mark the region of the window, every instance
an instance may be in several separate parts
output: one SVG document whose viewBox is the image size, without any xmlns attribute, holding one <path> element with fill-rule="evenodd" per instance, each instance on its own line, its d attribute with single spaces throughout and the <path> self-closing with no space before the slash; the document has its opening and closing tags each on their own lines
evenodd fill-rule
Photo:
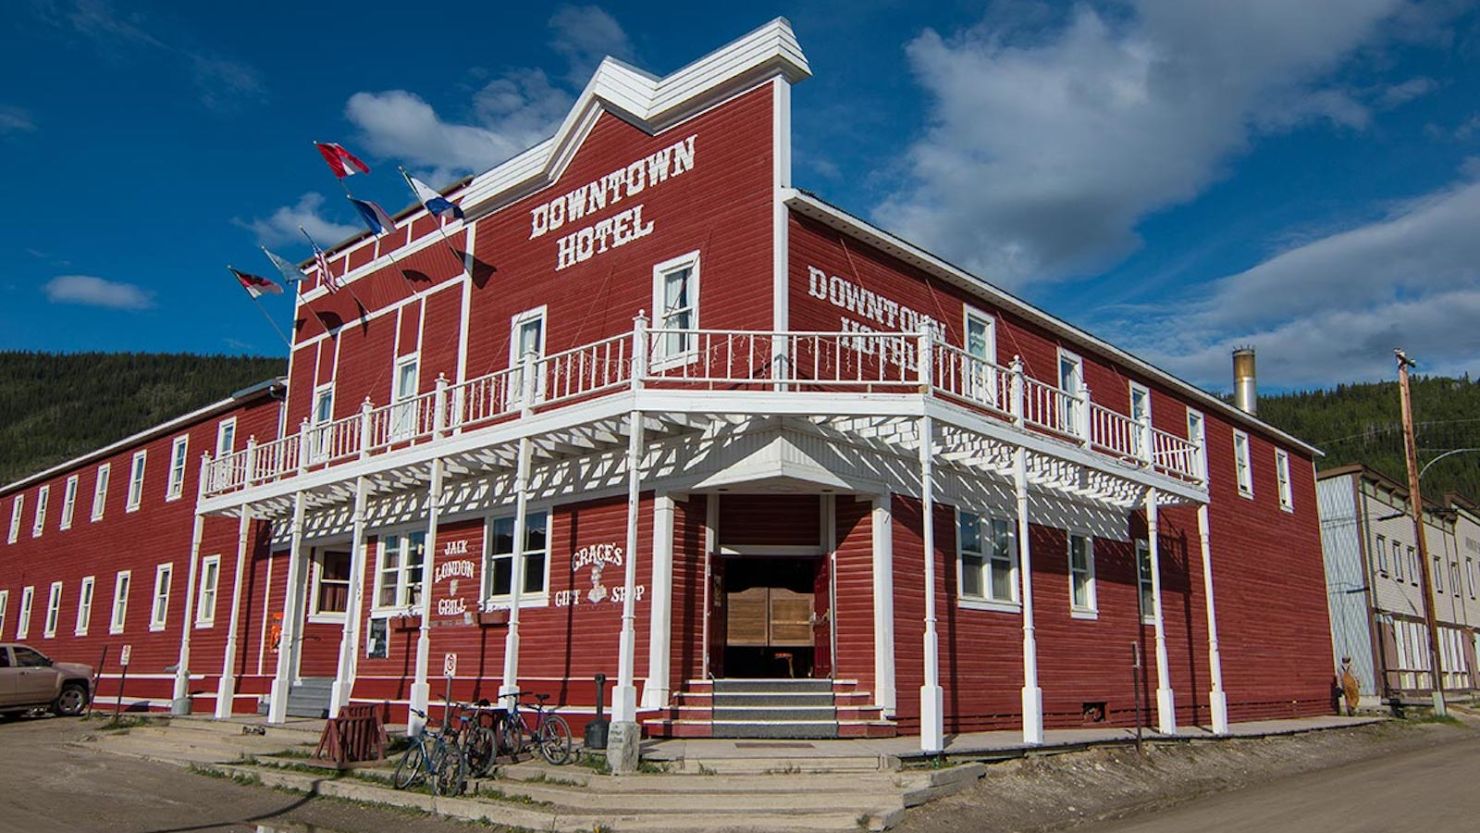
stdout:
<svg viewBox="0 0 1480 833">
<path fill-rule="evenodd" d="M 220 575 L 220 555 L 211 555 L 201 559 L 195 623 L 196 627 L 211 627 L 214 623 Z"/>
<path fill-rule="evenodd" d="M 103 464 L 98 467 L 91 512 L 91 520 L 95 522 L 103 518 L 104 514 L 111 470 L 111 464 Z"/>
<path fill-rule="evenodd" d="M 326 458 L 329 452 L 331 437 L 329 425 L 333 420 L 334 400 L 333 382 L 315 389 L 309 431 L 309 462 L 321 462 Z"/>
<path fill-rule="evenodd" d="M 1395 581 L 1400 583 L 1405 581 L 1405 574 L 1404 561 L 1400 552 L 1398 542 L 1395 542 L 1393 562 L 1393 577 Z"/>
<path fill-rule="evenodd" d="M 115 589 L 110 620 L 110 634 L 120 634 L 124 632 L 131 579 L 131 572 L 126 570 L 116 574 Z"/>
<path fill-rule="evenodd" d="M 23 587 L 18 617 L 16 635 L 16 640 L 22 640 L 28 637 L 34 591 L 34 587 Z"/>
<path fill-rule="evenodd" d="M 1097 609 L 1093 539 L 1087 535 L 1070 534 L 1068 542 L 1071 612 L 1081 614 L 1093 614 Z"/>
<path fill-rule="evenodd" d="M 1200 472 L 1202 479 L 1206 482 L 1208 475 L 1208 464 L 1206 454 L 1206 429 L 1204 416 L 1201 412 L 1189 409 L 1187 413 L 1187 439 L 1196 445 L 1198 458 L 1196 470 Z"/>
<path fill-rule="evenodd" d="M 19 532 L 24 504 L 24 493 L 17 493 L 13 499 L 11 519 L 8 535 L 8 543 L 13 544 L 17 542 L 19 536 Z"/>
<path fill-rule="evenodd" d="M 189 438 L 188 434 L 174 438 L 172 443 L 166 500 L 176 500 L 182 496 L 184 487 L 188 452 L 188 442 Z"/>
<path fill-rule="evenodd" d="M 237 425 L 236 416 L 221 420 L 218 424 L 215 451 L 215 458 L 218 459 L 233 452 Z"/>
<path fill-rule="evenodd" d="M 1149 544 L 1146 540 L 1137 540 L 1135 544 L 1136 552 L 1137 574 L 1139 590 L 1139 609 L 1143 623 L 1154 623 L 1155 617 L 1155 589 Z"/>
<path fill-rule="evenodd" d="M 697 336 L 693 331 L 698 328 L 699 268 L 698 251 L 660 263 L 654 267 L 654 291 L 653 308 L 655 312 L 653 327 L 660 332 L 654 345 L 654 364 L 660 366 L 691 361 L 697 355 Z"/>
<path fill-rule="evenodd" d="M 4 637 L 4 629 L 6 617 L 8 611 L 9 589 L 4 590 L 0 590 L 0 638 Z M 3 654 L 3 650 L 0 650 L 0 654 Z"/>
<path fill-rule="evenodd" d="M 58 581 L 51 583 L 48 597 L 47 610 L 44 625 L 43 637 L 47 639 L 55 637 L 58 625 L 63 587 L 63 582 Z"/>
<path fill-rule="evenodd" d="M 166 563 L 157 566 L 155 583 L 151 609 L 150 630 L 155 631 L 162 630 L 166 627 L 172 574 L 172 564 Z"/>
<path fill-rule="evenodd" d="M 1458 562 L 1449 564 L 1450 570 L 1450 586 L 1452 591 L 1455 596 L 1461 595 L 1461 583 Z"/>
<path fill-rule="evenodd" d="M 45 656 L 33 649 L 23 646 L 16 646 L 13 648 L 16 667 L 46 667 L 50 664 Z"/>
<path fill-rule="evenodd" d="M 41 486 L 38 490 L 32 533 L 33 537 L 40 537 L 44 531 L 46 514 L 49 501 L 50 484 Z"/>
<path fill-rule="evenodd" d="M 1465 572 L 1468 585 L 1468 593 L 1471 598 L 1475 598 L 1476 594 L 1475 566 L 1473 558 L 1466 557 L 1466 567 Z"/>
<path fill-rule="evenodd" d="M 89 576 L 83 579 L 81 584 L 75 628 L 75 636 L 86 636 L 89 630 L 91 611 L 95 586 L 95 577 Z"/>
<path fill-rule="evenodd" d="M 523 364 L 527 358 L 538 359 L 544 356 L 546 343 L 546 308 L 542 306 L 517 314 L 511 322 L 510 357 L 509 398 L 511 408 L 522 407 L 525 386 Z M 537 366 L 535 376 L 531 383 L 535 386 L 534 401 L 542 401 L 544 393 L 544 379 Z"/>
<path fill-rule="evenodd" d="M 1286 451 L 1276 449 L 1275 454 L 1277 479 L 1279 499 L 1281 508 L 1286 511 L 1293 511 L 1293 498 L 1291 481 L 1289 456 Z"/>
<path fill-rule="evenodd" d="M 490 524 L 488 562 L 485 569 L 486 583 L 484 590 L 485 599 L 509 598 L 512 594 L 513 554 L 514 550 L 514 516 L 493 519 Z M 529 512 L 526 518 L 524 552 L 524 580 L 521 594 L 542 595 L 547 592 L 546 569 L 548 550 L 548 512 Z"/>
<path fill-rule="evenodd" d="M 1133 382 L 1129 382 L 1129 393 L 1130 417 L 1140 426 L 1144 419 L 1149 427 L 1151 416 L 1151 395 L 1149 390 L 1146 386 Z M 1137 457 L 1146 458 L 1149 453 L 1148 442 L 1148 437 L 1138 428 L 1134 434 L 1133 451 Z"/>
<path fill-rule="evenodd" d="M 328 616 L 336 618 L 347 612 L 350 588 L 351 553 L 343 550 L 321 550 L 315 553 L 314 564 L 314 584 L 312 594 L 313 604 L 311 612 L 314 616 Z"/>
<path fill-rule="evenodd" d="M 971 398 L 998 407 L 998 382 L 996 368 L 995 318 L 967 306 L 965 310 L 964 341 L 965 352 L 973 360 L 964 372 L 965 394 Z"/>
<path fill-rule="evenodd" d="M 138 510 L 142 500 L 147 456 L 147 450 L 142 450 L 134 454 L 131 464 L 129 486 L 126 507 L 126 511 L 131 512 Z"/>
<path fill-rule="evenodd" d="M 1410 582 L 1415 586 L 1419 586 L 1421 573 L 1420 568 L 1420 563 L 1414 547 L 1410 546 L 1407 549 Z M 1394 545 L 1395 557 L 1395 561 L 1398 555 L 1398 545 L 1396 541 Z"/>
<path fill-rule="evenodd" d="M 380 609 L 403 609 L 417 607 L 421 602 L 423 565 L 425 554 L 425 532 L 386 535 L 381 542 L 378 567 L 376 575 L 375 608 Z"/>
<path fill-rule="evenodd" d="M 417 431 L 417 405 L 412 400 L 418 395 L 419 375 L 419 363 L 417 354 L 413 354 L 396 361 L 393 376 L 392 402 L 396 404 L 392 413 L 391 440 L 405 439 L 415 435 Z"/>
<path fill-rule="evenodd" d="M 59 529 L 64 530 L 70 529 L 73 520 L 77 495 L 79 479 L 79 475 L 73 475 L 67 479 L 64 490 L 64 502 L 61 515 Z"/>
<path fill-rule="evenodd" d="M 1434 592 L 1443 594 L 1444 590 L 1444 575 L 1442 559 L 1438 556 L 1433 556 L 1433 574 Z"/>
<path fill-rule="evenodd" d="M 1018 580 L 1015 542 L 1010 521 L 1001 519 L 987 518 L 968 512 L 960 512 L 958 518 L 958 535 L 959 595 L 964 602 L 972 602 L 1015 606 L 1018 602 Z"/>
<path fill-rule="evenodd" d="M 1248 435 L 1244 432 L 1235 430 L 1233 433 L 1237 481 L 1239 493 L 1245 497 L 1253 497 L 1253 482 L 1250 452 L 1250 443 Z"/>
<path fill-rule="evenodd" d="M 1388 565 L 1387 544 L 1385 536 L 1378 534 L 1376 537 L 1376 543 L 1375 547 L 1377 559 L 1377 569 L 1381 575 L 1387 575 L 1389 571 Z"/>
<path fill-rule="evenodd" d="M 1082 359 L 1076 354 L 1060 349 L 1058 353 L 1058 387 L 1070 397 L 1061 414 L 1060 429 L 1066 433 L 1078 435 L 1079 431 L 1081 404 L 1079 398 L 1084 384 Z"/>
</svg>

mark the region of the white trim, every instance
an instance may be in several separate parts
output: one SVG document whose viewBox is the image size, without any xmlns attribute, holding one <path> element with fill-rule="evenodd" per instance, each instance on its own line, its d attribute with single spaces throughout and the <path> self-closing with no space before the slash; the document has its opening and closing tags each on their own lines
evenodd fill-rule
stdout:
<svg viewBox="0 0 1480 833">
<path fill-rule="evenodd" d="M 55 637 L 58 630 L 63 590 L 63 582 L 59 580 L 51 583 L 49 589 L 47 607 L 43 623 L 43 639 L 51 639 Z"/>
<path fill-rule="evenodd" d="M 219 593 L 221 554 L 211 554 L 200 559 L 199 572 L 198 591 L 196 595 L 196 609 L 194 613 L 194 626 L 200 629 L 213 628 Z M 209 582 L 211 604 L 207 606 L 205 602 L 207 594 L 208 577 L 215 579 Z M 212 565 L 216 568 L 214 572 L 207 568 Z"/>
<path fill-rule="evenodd" d="M 652 329 L 676 329 L 668 327 L 665 320 L 666 280 L 669 275 L 688 269 L 690 275 L 688 288 L 690 317 L 689 326 L 681 329 L 697 331 L 700 327 L 700 253 L 697 249 L 655 264 L 652 271 Z M 650 370 L 656 371 L 688 364 L 698 360 L 698 336 L 691 333 L 676 337 L 683 341 L 681 349 L 670 355 L 663 339 L 655 336 L 649 366 Z"/>
<path fill-rule="evenodd" d="M 520 354 L 521 329 L 531 322 L 539 320 L 539 344 L 534 358 L 539 359 L 547 355 L 549 321 L 547 305 L 542 304 L 516 313 L 510 318 L 508 367 L 511 371 L 509 386 L 506 394 L 509 398 L 511 404 L 517 405 L 522 403 L 523 392 L 522 363 L 525 357 Z M 545 376 L 536 367 L 534 399 L 536 403 L 543 401 L 546 393 Z"/>
<path fill-rule="evenodd" d="M 997 317 L 970 304 L 963 304 L 961 350 L 968 355 L 986 362 L 985 373 L 977 375 L 974 370 L 967 377 L 967 394 L 973 399 L 995 405 L 998 400 L 998 384 L 997 373 L 991 367 L 997 364 Z M 985 329 L 984 356 L 974 356 L 970 349 L 970 334 L 973 321 L 980 322 Z M 982 395 L 974 395 L 979 385 L 982 390 Z"/>
<path fill-rule="evenodd" d="M 114 594 L 110 611 L 110 622 L 109 631 L 110 635 L 116 635 L 124 633 L 125 629 L 129 595 L 131 591 L 131 570 L 121 570 L 116 573 Z"/>
<path fill-rule="evenodd" d="M 96 579 L 94 575 L 88 575 L 81 580 L 79 591 L 77 615 L 74 630 L 74 636 L 87 636 L 90 629 L 90 623 L 92 608 L 95 601 L 96 585 Z"/>
<path fill-rule="evenodd" d="M 58 530 L 65 531 L 70 529 L 74 518 L 80 474 L 73 474 L 67 478 L 64 488 L 64 500 Z"/>
<path fill-rule="evenodd" d="M 95 478 L 91 511 L 90 522 L 96 522 L 103 519 L 105 515 L 107 497 L 111 479 L 111 462 L 99 464 L 95 472 Z"/>
<path fill-rule="evenodd" d="M 1235 473 L 1238 492 L 1241 497 L 1252 499 L 1254 495 L 1253 460 L 1251 442 L 1248 434 L 1235 428 L 1232 432 L 1235 462 Z"/>
<path fill-rule="evenodd" d="M 419 395 L 421 383 L 421 354 L 419 349 L 394 358 L 391 377 L 389 400 L 393 407 L 390 426 L 392 440 L 403 440 L 415 434 L 417 413 L 413 400 Z M 408 366 L 412 369 L 412 377 L 409 391 L 401 390 L 402 373 Z"/>
<path fill-rule="evenodd" d="M 16 544 L 19 538 L 19 532 L 24 509 L 24 492 L 20 492 L 14 495 L 12 502 L 12 508 L 10 525 L 7 540 L 8 544 Z"/>
<path fill-rule="evenodd" d="M 1080 433 L 1081 417 L 1080 409 L 1084 407 L 1080 398 L 1086 386 L 1084 357 L 1059 345 L 1056 351 L 1055 378 L 1055 386 L 1061 391 L 1069 395 L 1068 408 L 1059 415 L 1064 424 L 1059 429 L 1076 436 Z M 1066 387 L 1066 380 L 1063 370 L 1066 362 L 1074 368 L 1073 388 Z"/>
<path fill-rule="evenodd" d="M 1209 466 L 1207 454 L 1206 429 L 1206 416 L 1200 411 L 1189 407 L 1186 412 L 1187 428 L 1187 439 L 1197 445 L 1201 478 L 1204 483 L 1208 483 L 1208 474 Z"/>
<path fill-rule="evenodd" d="M 1275 448 L 1275 455 L 1278 496 L 1281 509 L 1286 512 L 1294 512 L 1293 497 L 1293 485 L 1291 479 L 1289 453 L 1283 449 Z"/>
<path fill-rule="evenodd" d="M 307 605 L 309 622 L 317 624 L 344 624 L 350 607 L 350 591 L 354 585 L 353 576 L 355 565 L 352 542 L 347 541 L 340 544 L 318 544 L 311 549 L 309 567 L 310 573 Z M 320 590 L 322 585 L 323 559 L 326 550 L 342 552 L 350 558 L 350 575 L 345 578 L 344 583 L 346 587 L 346 611 L 320 611 L 319 606 Z"/>
<path fill-rule="evenodd" d="M 18 612 L 16 631 L 16 640 L 19 641 L 28 638 L 30 629 L 30 622 L 34 599 L 34 586 L 27 586 L 22 589 L 20 605 Z"/>
<path fill-rule="evenodd" d="M 132 513 L 138 510 L 142 503 L 147 467 L 147 460 L 148 448 L 139 450 L 133 454 L 130 462 L 128 488 L 126 496 L 126 512 Z"/>
<path fill-rule="evenodd" d="M 1133 544 L 1133 556 L 1135 560 L 1137 583 L 1137 607 L 1142 625 L 1155 625 L 1154 583 L 1149 569 L 1150 551 L 1149 542 L 1144 538 L 1136 538 Z M 1153 597 L 1152 610 L 1146 610 L 1142 602 L 1145 592 L 1151 592 Z M 1142 557 L 1143 551 L 1149 568 L 1142 570 Z"/>
<path fill-rule="evenodd" d="M 530 501 L 526 510 L 525 528 L 526 546 L 521 549 L 515 544 L 515 551 L 520 551 L 527 562 L 532 551 L 527 546 L 531 520 L 543 514 L 545 521 L 544 573 L 540 591 L 530 591 L 520 588 L 519 595 L 519 608 L 537 608 L 550 606 L 550 575 L 552 556 L 551 528 L 554 516 L 554 504 Z M 494 524 L 502 520 L 513 520 L 517 513 L 502 512 L 485 518 L 479 601 L 480 610 L 508 608 L 514 596 L 512 582 L 510 593 L 494 595 L 491 591 L 494 574 L 492 567 L 493 558 Z M 513 551 L 496 556 L 511 559 L 510 581 L 528 576 L 524 570 L 512 570 Z"/>
<path fill-rule="evenodd" d="M 772 207 L 772 302 L 773 306 L 772 329 L 777 332 L 789 330 L 789 275 L 790 257 L 789 234 L 789 212 L 785 204 L 785 197 L 791 186 L 792 169 L 791 138 L 791 86 L 784 76 L 777 76 L 771 82 L 772 102 L 772 163 L 773 190 Z"/>
<path fill-rule="evenodd" d="M 0 639 L 4 639 L 4 630 L 8 609 L 8 605 L 10 592 L 8 588 L 6 589 L 0 589 Z"/>
<path fill-rule="evenodd" d="M 376 557 L 370 618 L 383 618 L 419 615 L 421 607 L 412 597 L 412 587 L 407 575 L 413 565 L 410 541 L 416 535 L 422 535 L 422 547 L 426 546 L 426 529 L 424 525 L 412 523 L 376 531 Z M 396 570 L 395 604 L 384 606 L 380 605 L 380 595 L 384 585 L 383 580 L 386 545 L 387 539 L 393 537 L 403 542 Z M 423 595 L 430 582 L 431 576 L 422 575 L 420 584 Z M 414 566 L 421 568 L 425 562 L 425 557 L 414 562 Z"/>
<path fill-rule="evenodd" d="M 45 527 L 46 514 L 48 509 L 50 490 L 50 484 L 44 484 L 38 488 L 33 520 L 32 537 L 37 538 L 42 537 Z"/>
<path fill-rule="evenodd" d="M 170 454 L 166 496 L 166 502 L 172 502 L 178 500 L 183 496 L 188 464 L 189 433 L 185 433 L 172 439 Z"/>
<path fill-rule="evenodd" d="M 1012 533 L 1013 521 L 985 512 L 957 506 L 955 512 L 956 555 L 955 559 L 957 604 L 961 609 L 1018 612 L 1022 611 L 1021 574 L 1017 555 L 1019 544 L 1016 535 Z M 963 558 L 965 553 L 962 534 L 963 516 L 975 518 L 980 548 L 982 593 L 978 595 L 967 595 L 964 590 Z M 1005 558 L 1009 566 L 1009 583 L 1010 599 L 992 597 L 992 562 L 1004 560 L 995 554 L 996 523 L 1004 524 L 1008 530 L 1009 551 Z"/>
<path fill-rule="evenodd" d="M 154 632 L 166 630 L 168 619 L 168 609 L 172 587 L 173 569 L 172 561 L 157 565 L 156 570 L 154 589 L 151 596 L 150 623 L 150 631 Z"/>
<path fill-rule="evenodd" d="M 235 450 L 238 421 L 237 416 L 233 415 L 217 421 L 215 449 L 216 459 L 231 453 Z M 230 428 L 231 442 L 223 442 L 227 428 Z"/>
<path fill-rule="evenodd" d="M 1093 535 L 1068 530 L 1066 537 L 1066 556 L 1071 617 L 1078 619 L 1098 619 L 1097 581 L 1096 576 L 1096 557 Z M 1085 572 L 1087 576 L 1086 585 L 1086 604 L 1082 605 L 1075 603 L 1075 583 L 1074 544 L 1076 539 L 1084 541 L 1086 546 L 1086 557 Z"/>
</svg>

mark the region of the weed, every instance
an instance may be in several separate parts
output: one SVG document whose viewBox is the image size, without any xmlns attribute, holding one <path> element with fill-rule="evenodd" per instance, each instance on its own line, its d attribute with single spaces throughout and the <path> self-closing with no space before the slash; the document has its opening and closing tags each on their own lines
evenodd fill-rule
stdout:
<svg viewBox="0 0 1480 833">
<path fill-rule="evenodd" d="M 671 764 L 664 762 L 656 762 L 643 760 L 639 760 L 638 767 L 638 772 L 645 774 L 664 774 L 670 772 L 671 768 Z"/>
<path fill-rule="evenodd" d="M 701 761 L 698 765 L 698 774 L 709 776 L 718 775 L 717 770 L 706 766 Z"/>
</svg>

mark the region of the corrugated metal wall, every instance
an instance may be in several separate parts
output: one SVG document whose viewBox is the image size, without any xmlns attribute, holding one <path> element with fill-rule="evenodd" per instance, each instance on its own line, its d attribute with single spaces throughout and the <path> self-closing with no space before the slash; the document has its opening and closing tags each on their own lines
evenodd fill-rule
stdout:
<svg viewBox="0 0 1480 833">
<path fill-rule="evenodd" d="M 1344 656 L 1350 656 L 1363 695 L 1377 695 L 1367 599 L 1367 579 L 1364 573 L 1360 547 L 1360 521 L 1357 517 L 1353 476 L 1324 479 L 1316 484 L 1321 523 L 1321 533 L 1332 635 L 1333 668 L 1337 668 Z"/>
</svg>

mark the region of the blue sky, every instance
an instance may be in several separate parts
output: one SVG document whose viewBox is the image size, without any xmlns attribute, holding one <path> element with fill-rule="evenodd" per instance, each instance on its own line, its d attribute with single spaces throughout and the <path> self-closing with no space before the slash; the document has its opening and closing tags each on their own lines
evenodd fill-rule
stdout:
<svg viewBox="0 0 1480 833">
<path fill-rule="evenodd" d="M 327 241 L 356 229 L 354 217 L 309 142 L 338 139 L 378 167 L 356 190 L 394 209 L 410 200 L 393 167 L 402 162 L 438 185 L 488 166 L 547 135 L 604 53 L 664 74 L 780 14 L 791 19 L 816 75 L 794 91 L 796 183 L 933 250 L 1064 317 L 1210 388 L 1226 389 L 1230 347 L 1255 343 L 1266 387 L 1308 387 L 1392 376 L 1390 348 L 1401 343 L 1431 372 L 1480 373 L 1480 20 L 1472 2 L 1381 0 L 1156 0 L 1088 2 L 711 4 L 446 4 L 429 13 L 383 2 L 197 4 L 19 0 L 0 12 L 0 173 L 6 185 L 0 225 L 0 349 L 282 353 L 281 342 L 223 269 L 226 264 L 267 272 L 258 242 L 300 257 L 299 222 Z M 291 315 L 285 299 L 272 299 L 269 311 L 284 326 Z"/>
</svg>

